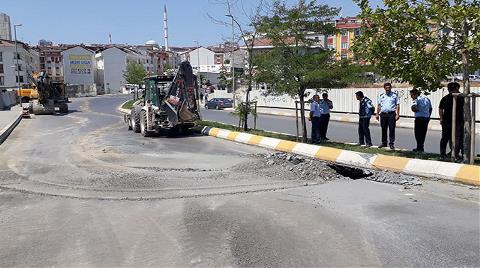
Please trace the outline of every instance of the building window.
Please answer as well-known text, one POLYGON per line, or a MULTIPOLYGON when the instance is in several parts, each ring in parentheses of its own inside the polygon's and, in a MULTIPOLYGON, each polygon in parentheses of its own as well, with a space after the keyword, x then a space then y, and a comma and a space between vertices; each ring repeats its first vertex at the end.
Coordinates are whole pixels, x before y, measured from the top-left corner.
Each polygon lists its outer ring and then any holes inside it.
POLYGON ((2 76, 0 76, 0 85, 3 86, 4 84, 4 77, 2 76))
POLYGON ((348 42, 342 42, 341 47, 343 49, 348 49, 348 42))
POLYGON ((4 69, 3 64, 0 64, 0 73, 4 74, 2 73, 4 73, 4 69))
POLYGON ((4 53, 0 52, 0 62, 3 62, 3 54, 4 53))
POLYGON ((23 83, 24 81, 24 77, 22 76, 16 76, 16 83, 20 83, 18 82, 23 83))
POLYGON ((18 67, 18 71, 22 71, 22 65, 19 64, 18 67))
POLYGON ((333 44, 328 44, 328 49, 334 49, 334 48, 333 44))
POLYGON ((362 29, 358 28, 354 30, 354 35, 356 36, 360 36, 361 34, 361 30, 362 29))
POLYGON ((341 30, 341 35, 344 36, 348 36, 348 31, 344 30, 342 32, 341 30))

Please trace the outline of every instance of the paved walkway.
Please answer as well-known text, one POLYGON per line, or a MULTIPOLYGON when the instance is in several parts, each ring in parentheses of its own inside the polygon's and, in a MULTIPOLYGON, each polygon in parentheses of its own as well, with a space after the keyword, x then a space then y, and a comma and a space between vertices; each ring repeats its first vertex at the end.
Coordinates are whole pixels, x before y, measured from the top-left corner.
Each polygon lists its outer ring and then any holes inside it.
POLYGON ((9 134, 16 126, 16 121, 21 117, 22 113, 22 108, 19 106, 15 106, 8 110, 0 110, 0 144, 6 139, 9 134))
MULTIPOLYGON (((295 111, 290 109, 268 108, 258 108, 257 111, 260 114, 276 115, 281 116, 295 117, 296 115, 295 111)), ((347 122, 358 123, 358 114, 335 113, 331 113, 331 120, 336 121, 343 122, 347 122)), ((397 127, 404 128, 409 128, 414 129, 414 118, 402 117, 398 123, 397 121, 397 127)), ((429 124, 429 130, 436 130, 441 131, 440 120, 432 119, 429 124)), ((480 135, 480 123, 476 123, 476 133, 480 135)), ((379 125, 380 123, 373 117, 371 121, 371 124, 379 125)))

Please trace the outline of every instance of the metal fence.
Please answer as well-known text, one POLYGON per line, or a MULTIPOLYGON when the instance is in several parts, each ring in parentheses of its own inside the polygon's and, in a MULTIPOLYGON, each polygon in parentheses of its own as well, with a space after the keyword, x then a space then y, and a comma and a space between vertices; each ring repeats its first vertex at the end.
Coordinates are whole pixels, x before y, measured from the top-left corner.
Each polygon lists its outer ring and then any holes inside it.
MULTIPOLYGON (((342 89, 332 89, 328 90, 329 98, 333 101, 334 107, 333 112, 348 113, 357 113, 359 105, 354 93, 360 90, 376 104, 377 96, 384 92, 384 88, 344 88, 342 89)), ((250 93, 250 99, 253 101, 257 101, 259 107, 273 107, 289 109, 295 110, 295 99, 287 95, 273 96, 264 96, 263 91, 255 90, 250 93)), ((404 88, 400 89, 395 89, 401 98, 400 111, 401 116, 412 116, 414 115, 411 109, 412 101, 409 92, 412 88, 404 88)), ((428 94, 429 97, 432 103, 433 109, 432 118, 439 118, 438 112, 438 108, 441 98, 449 93, 446 88, 428 94)), ((226 97, 233 98, 232 94, 222 90, 216 90, 214 94, 210 95, 209 98, 218 97, 226 97)), ((241 100, 245 99, 244 95, 245 90, 239 89, 236 95, 241 100)), ((317 91, 315 90, 307 90, 307 100, 311 98, 317 91)), ((472 88, 472 93, 480 93, 480 88, 472 88)), ((476 114, 476 118, 480 118, 480 109, 477 109, 476 114)), ((322 91, 317 92, 321 93, 322 91)))

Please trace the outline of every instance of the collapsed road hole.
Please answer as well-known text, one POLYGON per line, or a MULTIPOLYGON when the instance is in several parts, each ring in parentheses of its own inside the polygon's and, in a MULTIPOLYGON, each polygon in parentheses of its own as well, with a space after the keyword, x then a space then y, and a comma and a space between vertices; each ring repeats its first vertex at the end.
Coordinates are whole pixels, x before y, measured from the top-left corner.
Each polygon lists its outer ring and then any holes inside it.
POLYGON ((337 172, 339 174, 345 177, 351 178, 351 179, 355 180, 372 176, 373 174, 372 172, 364 169, 336 164, 328 164, 327 166, 331 168, 337 172))

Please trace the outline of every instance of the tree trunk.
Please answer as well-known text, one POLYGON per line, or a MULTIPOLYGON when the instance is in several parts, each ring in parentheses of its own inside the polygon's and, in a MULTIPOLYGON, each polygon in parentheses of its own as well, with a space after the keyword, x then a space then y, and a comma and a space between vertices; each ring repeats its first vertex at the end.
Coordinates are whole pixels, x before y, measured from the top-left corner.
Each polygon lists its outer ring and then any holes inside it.
MULTIPOLYGON (((471 126, 472 115, 471 106, 471 98, 465 97, 464 105, 463 109, 464 113, 464 138, 463 142, 464 156, 464 163, 471 163, 471 137, 472 139, 471 126)), ((470 86, 469 71, 468 56, 466 52, 462 52, 463 76, 464 94, 470 94, 470 86)))
MULTIPOLYGON (((471 129, 471 121, 472 117, 471 110, 471 102, 469 97, 465 97, 464 108, 464 139, 463 143, 464 155, 464 162, 467 163, 473 162, 471 158, 471 140, 472 136, 471 129)), ((470 74, 469 65, 470 61, 467 49, 465 46, 466 45, 469 33, 468 25, 466 21, 464 21, 463 24, 462 42, 464 47, 461 52, 462 56, 463 78, 464 94, 470 94, 470 80, 469 76, 470 74)))
POLYGON ((302 130, 302 142, 307 143, 308 141, 308 137, 306 121, 305 112, 305 99, 304 92, 305 94, 305 89, 302 85, 299 90, 299 94, 300 106, 301 124, 302 130))
POLYGON ((250 111, 250 97, 249 99, 251 88, 251 83, 249 83, 249 85, 247 89, 246 96, 246 111, 244 117, 244 131, 248 131, 248 115, 250 111))

